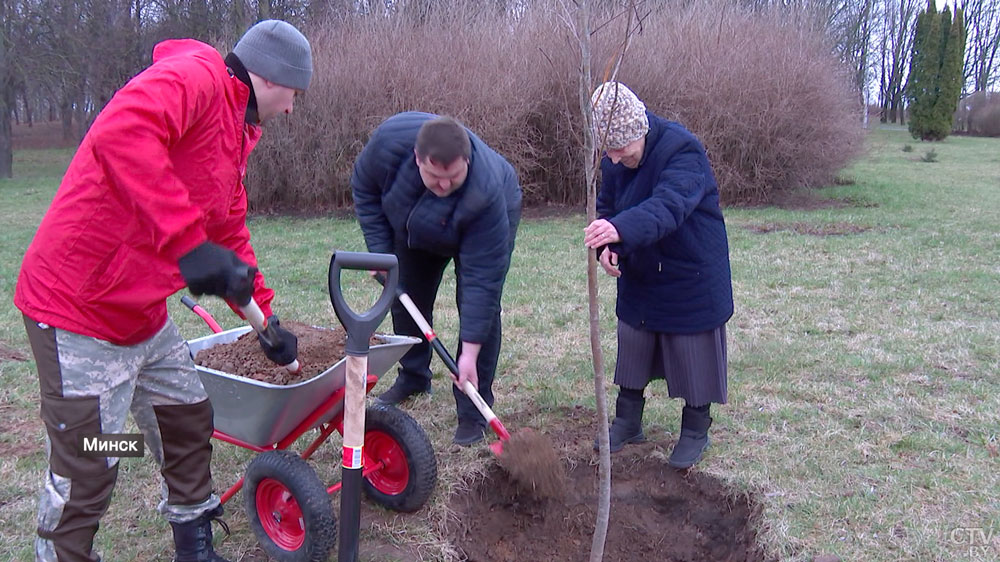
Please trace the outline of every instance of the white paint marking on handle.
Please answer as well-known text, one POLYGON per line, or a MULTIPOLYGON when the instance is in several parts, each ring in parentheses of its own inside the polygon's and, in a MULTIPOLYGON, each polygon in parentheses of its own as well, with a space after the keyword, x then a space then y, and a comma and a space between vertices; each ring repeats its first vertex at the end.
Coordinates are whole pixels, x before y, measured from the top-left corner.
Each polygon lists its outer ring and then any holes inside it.
POLYGON ((344 421, 343 444, 344 448, 351 447, 361 449, 364 443, 365 407, 367 360, 367 356, 354 356, 348 355, 347 358, 345 401, 344 406, 344 421))

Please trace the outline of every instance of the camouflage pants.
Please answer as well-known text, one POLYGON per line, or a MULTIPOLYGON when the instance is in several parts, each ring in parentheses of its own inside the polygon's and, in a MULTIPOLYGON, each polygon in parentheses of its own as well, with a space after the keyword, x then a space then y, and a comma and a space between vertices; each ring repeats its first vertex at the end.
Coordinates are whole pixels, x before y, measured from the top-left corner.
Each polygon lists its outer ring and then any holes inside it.
POLYGON ((25 316, 24 321, 39 373, 41 416, 46 427, 49 466, 39 498, 36 561, 99 560, 92 543, 101 517, 107 509, 118 473, 118 457, 97 458, 77 456, 79 434, 123 434, 129 410, 143 435, 146 449, 160 466, 163 479, 159 511, 171 522, 186 522, 219 505, 219 499, 213 492, 210 472, 212 420, 212 410, 186 344, 172 320, 148 340, 134 346, 120 346, 39 323, 25 316))

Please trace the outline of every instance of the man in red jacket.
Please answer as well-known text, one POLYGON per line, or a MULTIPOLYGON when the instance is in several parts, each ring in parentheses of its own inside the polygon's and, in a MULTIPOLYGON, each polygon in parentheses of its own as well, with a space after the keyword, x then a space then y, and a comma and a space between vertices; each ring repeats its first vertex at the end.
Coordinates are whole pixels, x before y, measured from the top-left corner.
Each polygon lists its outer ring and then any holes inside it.
POLYGON ((184 341, 167 314, 166 299, 186 285, 192 293, 221 296, 235 308, 253 297, 278 331, 277 341, 260 343, 270 360, 283 365, 297 358, 296 337, 282 328, 270 310, 274 294, 258 271, 246 224, 247 196, 242 183, 248 155, 262 134, 259 126, 278 114, 292 113, 295 96, 308 87, 313 70, 310 43, 293 25, 271 19, 252 26, 224 59, 212 46, 193 40, 168 40, 154 47, 153 64, 120 89, 98 116, 77 151, 23 261, 13 302, 22 312, 39 373, 41 416, 47 429, 49 467, 39 501, 36 561, 99 560, 92 546, 100 518, 107 509, 117 475, 118 458, 79 458, 77 445, 84 435, 122 433, 129 410, 144 435, 146 447, 160 465, 165 487, 159 510, 172 525, 177 561, 224 560, 213 552, 211 521, 223 511, 213 490, 210 470, 213 412, 184 341))

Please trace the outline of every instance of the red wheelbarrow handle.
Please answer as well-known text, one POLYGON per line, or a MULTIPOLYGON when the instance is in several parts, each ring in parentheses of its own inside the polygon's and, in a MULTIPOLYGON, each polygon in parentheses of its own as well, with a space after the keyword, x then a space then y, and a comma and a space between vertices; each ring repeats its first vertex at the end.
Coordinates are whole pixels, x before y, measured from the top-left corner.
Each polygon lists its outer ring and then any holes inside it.
POLYGON ((217 322, 211 315, 192 298, 187 295, 181 296, 181 302, 205 321, 206 323, 214 333, 219 333, 223 331, 222 327, 217 322))

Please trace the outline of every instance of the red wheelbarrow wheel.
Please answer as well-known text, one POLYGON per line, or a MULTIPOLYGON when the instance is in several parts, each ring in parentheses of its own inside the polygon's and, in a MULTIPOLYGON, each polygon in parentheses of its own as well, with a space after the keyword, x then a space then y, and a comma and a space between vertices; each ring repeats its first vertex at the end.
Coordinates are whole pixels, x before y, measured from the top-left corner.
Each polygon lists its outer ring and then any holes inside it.
POLYGON ((325 487, 308 463, 290 451, 267 451, 256 456, 249 465, 245 475, 243 492, 248 520, 262 547, 272 558, 285 562, 326 561, 336 542, 336 522, 329 496, 325 487))
POLYGON ((370 499, 385 508, 403 512, 412 512, 421 508, 427 501, 436 485, 437 477, 436 459, 432 445, 422 428, 411 416, 393 406, 377 403, 367 407, 365 422, 364 463, 367 468, 382 462, 382 468, 369 474, 364 480, 364 490, 370 499))

